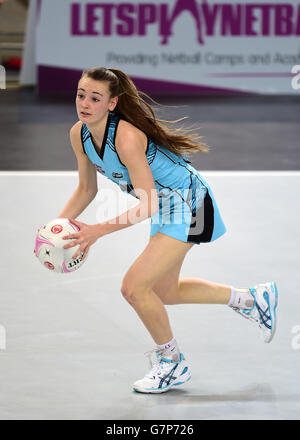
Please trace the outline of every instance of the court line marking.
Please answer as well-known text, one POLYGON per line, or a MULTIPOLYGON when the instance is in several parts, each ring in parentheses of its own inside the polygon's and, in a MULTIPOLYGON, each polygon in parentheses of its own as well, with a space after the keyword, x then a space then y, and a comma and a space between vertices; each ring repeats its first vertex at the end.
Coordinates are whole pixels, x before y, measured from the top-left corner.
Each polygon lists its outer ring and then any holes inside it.
MULTIPOLYGON (((232 176, 239 177, 300 177, 300 171, 280 171, 278 170, 270 171, 220 171, 198 170, 200 174, 204 176, 221 177, 228 177, 232 176)), ((10 176, 13 177, 75 177, 79 176, 77 171, 0 171, 0 177, 10 176)))

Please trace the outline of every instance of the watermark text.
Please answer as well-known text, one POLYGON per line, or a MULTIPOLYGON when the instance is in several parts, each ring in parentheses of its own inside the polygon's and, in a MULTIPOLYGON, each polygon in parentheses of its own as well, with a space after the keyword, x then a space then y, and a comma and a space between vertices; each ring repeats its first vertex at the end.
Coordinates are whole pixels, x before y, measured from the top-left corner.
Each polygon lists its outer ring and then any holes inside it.
POLYGON ((293 325, 291 332, 294 336, 292 338, 291 345, 293 350, 299 350, 300 348, 300 325, 295 325, 294 327, 293 325))
POLYGON ((292 78, 291 84, 293 89, 296 90, 300 89, 300 65, 294 65, 292 68, 291 73, 296 75, 292 78))

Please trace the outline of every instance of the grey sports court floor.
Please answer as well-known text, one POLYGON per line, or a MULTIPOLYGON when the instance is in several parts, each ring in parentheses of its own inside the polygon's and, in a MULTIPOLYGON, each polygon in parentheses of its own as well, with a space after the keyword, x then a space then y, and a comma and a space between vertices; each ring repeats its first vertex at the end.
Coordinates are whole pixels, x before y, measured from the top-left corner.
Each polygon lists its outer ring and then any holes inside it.
MULTIPOLYGON (((279 111, 280 101, 273 100, 273 113, 263 114, 264 101, 254 103, 232 99, 192 102, 194 119, 198 113, 204 131, 214 135, 214 160, 198 168, 211 185, 228 229, 227 235, 214 243, 194 246, 186 258, 181 273, 182 277, 199 277, 237 286, 249 286, 261 281, 276 280, 279 288, 278 329, 272 344, 264 344, 257 329, 226 306, 216 305, 189 305, 167 306, 174 333, 192 369, 192 381, 163 395, 144 395, 131 392, 131 384, 146 373, 148 366, 144 353, 155 346, 135 313, 121 296, 120 285, 125 272, 147 244, 150 226, 149 220, 102 238, 92 247, 88 259, 81 269, 72 274, 58 275, 44 269, 33 256, 34 235, 39 225, 57 216, 76 186, 77 179, 71 150, 67 143, 67 130, 71 117, 65 114, 69 104, 39 102, 31 95, 24 97, 7 93, 0 103, 4 116, 1 120, 1 160, 0 185, 1 209, 0 226, 2 234, 0 330, 0 419, 103 419, 116 420, 291 419, 300 419, 300 346, 299 205, 300 176, 299 169, 299 115, 299 100, 284 98, 286 110, 279 111), (60 155, 71 160, 69 167, 59 159, 62 145, 68 150, 60 155), (223 172, 217 150, 225 160, 223 172), (277 146, 272 153, 265 144, 277 146), (273 162, 273 169, 267 166, 268 158, 273 162)), ((99 176, 99 195, 80 218, 87 223, 93 223, 133 206, 135 200, 122 193, 103 177, 99 176), (113 203, 103 199, 103 193, 113 191, 113 203)))

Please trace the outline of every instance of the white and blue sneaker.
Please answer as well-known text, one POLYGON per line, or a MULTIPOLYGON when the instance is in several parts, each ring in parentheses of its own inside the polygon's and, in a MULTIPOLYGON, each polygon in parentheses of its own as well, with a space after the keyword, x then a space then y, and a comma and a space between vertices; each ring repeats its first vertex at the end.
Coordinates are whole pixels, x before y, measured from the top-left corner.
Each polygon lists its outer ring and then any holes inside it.
POLYGON ((151 370, 144 378, 137 381, 133 384, 133 390, 142 393, 162 393, 167 391, 171 388, 183 384, 191 379, 191 371, 182 353, 181 352, 179 362, 175 362, 172 360, 162 357, 163 351, 155 349, 145 354, 149 355, 151 370), (156 356, 153 362, 151 358, 154 353, 156 356))
POLYGON ((259 284, 253 287, 250 287, 249 290, 254 299, 254 303, 252 309, 241 309, 234 307, 232 309, 258 326, 262 332, 264 342, 269 343, 273 339, 276 328, 276 310, 278 303, 278 294, 277 287, 275 282, 266 282, 268 283, 259 284))

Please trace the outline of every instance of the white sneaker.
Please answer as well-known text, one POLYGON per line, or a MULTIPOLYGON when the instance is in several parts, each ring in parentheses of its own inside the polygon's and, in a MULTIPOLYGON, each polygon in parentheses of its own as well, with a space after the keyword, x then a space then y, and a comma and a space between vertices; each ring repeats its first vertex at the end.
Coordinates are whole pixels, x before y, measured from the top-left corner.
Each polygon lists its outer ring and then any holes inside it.
POLYGON ((151 369, 149 373, 142 379, 137 381, 133 384, 133 390, 137 392, 146 393, 162 393, 168 391, 171 387, 180 385, 190 380, 191 376, 190 369, 182 353, 180 355, 180 362, 175 362, 169 359, 162 357, 163 350, 154 349, 147 353, 149 357, 151 369), (151 356, 151 355, 156 354, 154 362, 152 361, 151 356))
POLYGON ((274 336, 276 328, 276 310, 278 302, 278 294, 277 287, 275 282, 269 282, 248 288, 254 299, 254 304, 252 309, 240 309, 232 306, 232 309, 255 324, 258 325, 262 332, 263 336, 264 342, 269 343, 274 336))

